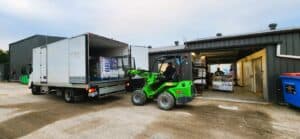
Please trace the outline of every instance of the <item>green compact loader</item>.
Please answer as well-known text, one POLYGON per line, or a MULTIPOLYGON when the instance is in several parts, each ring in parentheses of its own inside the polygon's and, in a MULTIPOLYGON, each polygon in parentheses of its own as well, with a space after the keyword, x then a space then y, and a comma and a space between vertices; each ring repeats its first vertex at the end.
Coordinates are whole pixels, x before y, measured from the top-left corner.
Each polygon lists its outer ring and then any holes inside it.
POLYGON ((186 63, 185 57, 176 55, 172 56, 163 56, 156 58, 154 64, 160 65, 159 68, 159 72, 152 72, 144 70, 129 70, 128 73, 131 76, 139 76, 145 79, 145 85, 140 89, 135 90, 132 95, 131 100, 134 105, 144 105, 148 100, 152 100, 156 99, 159 107, 164 110, 170 110, 176 105, 186 104, 188 102, 192 101, 195 95, 195 89, 191 80, 182 80, 180 76, 182 75, 182 65, 186 63), (163 66, 168 62, 171 64, 170 60, 172 63, 176 63, 172 77, 172 79, 166 77, 164 73, 166 73, 161 71, 163 66))

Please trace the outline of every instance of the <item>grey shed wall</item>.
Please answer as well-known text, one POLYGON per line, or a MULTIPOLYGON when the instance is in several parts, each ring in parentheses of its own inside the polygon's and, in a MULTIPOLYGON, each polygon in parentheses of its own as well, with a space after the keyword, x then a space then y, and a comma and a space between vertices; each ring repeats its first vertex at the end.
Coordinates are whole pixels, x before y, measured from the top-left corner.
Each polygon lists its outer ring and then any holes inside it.
POLYGON ((21 75, 21 71, 22 67, 27 66, 29 66, 29 64, 32 64, 32 49, 38 47, 47 43, 50 43, 58 41, 64 39, 63 37, 49 36, 39 35, 35 35, 19 41, 18 41, 9 45, 10 65, 10 80, 18 80, 20 75, 21 75), (15 75, 12 75, 13 72, 15 72, 15 75))
POLYGON ((280 74, 286 72, 300 72, 300 60, 284 58, 280 58, 276 56, 276 46, 279 42, 281 45, 281 53, 288 55, 300 55, 300 29, 291 29, 289 30, 284 30, 267 32, 250 34, 235 36, 224 37, 194 41, 186 42, 187 49, 191 51, 194 50, 210 51, 226 49, 231 49, 247 47, 261 47, 267 49, 267 55, 268 91, 269 100, 273 102, 282 102, 282 92, 278 90, 281 89, 281 86, 279 78, 280 74))

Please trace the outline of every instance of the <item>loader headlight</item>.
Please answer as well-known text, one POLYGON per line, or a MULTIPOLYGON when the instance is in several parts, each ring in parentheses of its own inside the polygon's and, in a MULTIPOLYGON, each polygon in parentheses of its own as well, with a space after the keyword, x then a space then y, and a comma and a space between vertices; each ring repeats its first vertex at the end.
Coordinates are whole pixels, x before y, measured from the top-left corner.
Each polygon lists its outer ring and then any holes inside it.
POLYGON ((164 85, 168 86, 173 86, 173 83, 169 82, 164 85))

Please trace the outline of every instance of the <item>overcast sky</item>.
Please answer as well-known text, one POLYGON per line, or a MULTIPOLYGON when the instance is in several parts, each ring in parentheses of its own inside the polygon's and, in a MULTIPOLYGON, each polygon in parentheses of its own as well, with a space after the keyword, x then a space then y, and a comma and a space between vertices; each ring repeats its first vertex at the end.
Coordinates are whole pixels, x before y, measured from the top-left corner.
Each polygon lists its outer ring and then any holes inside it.
POLYGON ((0 48, 4 49, 8 49, 8 44, 35 34, 55 35, 59 36, 70 37, 87 32, 91 32, 128 43, 134 45, 151 45, 155 47, 173 45, 174 40, 179 40, 182 45, 183 41, 212 36, 219 32, 223 33, 224 35, 258 31, 267 29, 268 24, 274 22, 279 24, 279 27, 300 27, 300 0, 0 0, 0 48))

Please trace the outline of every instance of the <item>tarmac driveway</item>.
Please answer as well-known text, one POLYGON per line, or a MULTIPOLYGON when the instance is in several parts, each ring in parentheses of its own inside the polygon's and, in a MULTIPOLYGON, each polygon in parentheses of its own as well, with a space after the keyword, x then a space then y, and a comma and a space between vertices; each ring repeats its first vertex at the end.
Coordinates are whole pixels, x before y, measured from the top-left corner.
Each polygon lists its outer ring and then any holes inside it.
POLYGON ((139 107, 131 105, 130 94, 118 95, 105 98, 98 101, 91 101, 81 102, 74 104, 67 104, 62 99, 55 96, 47 95, 43 95, 33 96, 25 86, 14 83, 0 83, 0 138, 49 138, 300 138, 299 130, 300 128, 300 111, 292 108, 274 105, 252 104, 216 101, 203 99, 196 99, 191 103, 187 105, 178 107, 171 111, 163 111, 158 109, 155 102, 149 102, 147 105, 139 107))

